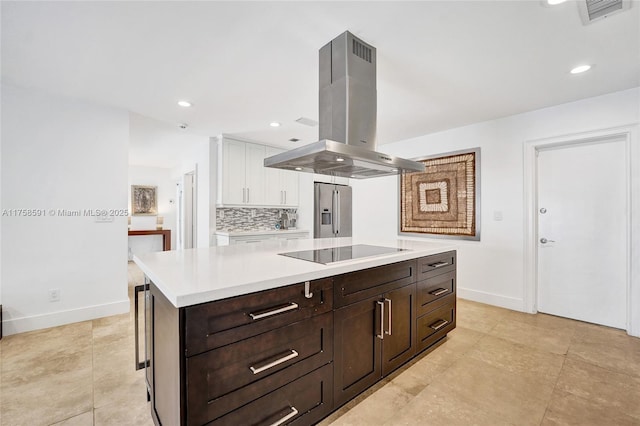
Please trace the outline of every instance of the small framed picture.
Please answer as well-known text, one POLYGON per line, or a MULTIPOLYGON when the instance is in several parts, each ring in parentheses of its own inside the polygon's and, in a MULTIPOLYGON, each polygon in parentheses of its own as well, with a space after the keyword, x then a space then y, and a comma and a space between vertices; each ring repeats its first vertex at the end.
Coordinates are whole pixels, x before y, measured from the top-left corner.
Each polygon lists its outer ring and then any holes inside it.
POLYGON ((131 192, 131 199, 132 215, 137 216, 153 216, 157 215, 157 187, 155 186, 132 185, 131 192))

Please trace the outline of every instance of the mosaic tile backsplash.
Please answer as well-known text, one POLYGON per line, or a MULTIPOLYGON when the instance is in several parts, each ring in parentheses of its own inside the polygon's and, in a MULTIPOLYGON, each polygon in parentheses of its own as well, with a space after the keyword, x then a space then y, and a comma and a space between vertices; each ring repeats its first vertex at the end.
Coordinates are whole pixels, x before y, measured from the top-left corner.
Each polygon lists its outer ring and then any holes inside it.
POLYGON ((266 230, 275 229, 276 223, 279 222, 282 211, 293 212, 297 211, 293 209, 257 208, 216 208, 216 229, 219 231, 239 231, 266 230), (252 211, 256 212, 252 218, 252 211))

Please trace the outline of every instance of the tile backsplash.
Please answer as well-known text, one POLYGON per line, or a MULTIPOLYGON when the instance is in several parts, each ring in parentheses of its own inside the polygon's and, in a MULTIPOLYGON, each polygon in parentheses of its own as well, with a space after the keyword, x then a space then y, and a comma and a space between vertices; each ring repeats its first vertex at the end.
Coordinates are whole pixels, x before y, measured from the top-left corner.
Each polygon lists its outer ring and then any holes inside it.
POLYGON ((291 211, 295 212, 295 209, 259 208, 216 208, 216 229, 219 231, 239 231, 262 230, 275 229, 276 223, 278 224, 282 211, 291 211))

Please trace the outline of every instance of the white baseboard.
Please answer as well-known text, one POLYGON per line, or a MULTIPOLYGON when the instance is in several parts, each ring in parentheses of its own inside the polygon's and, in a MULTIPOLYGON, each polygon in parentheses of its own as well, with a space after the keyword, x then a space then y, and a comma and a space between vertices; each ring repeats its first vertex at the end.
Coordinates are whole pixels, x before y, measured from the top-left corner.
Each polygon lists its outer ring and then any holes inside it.
POLYGON ((514 298, 486 292, 458 287, 456 290, 458 297, 469 300, 518 311, 525 312, 523 299, 514 298))
POLYGON ((4 336, 63 325, 78 322, 86 321, 113 315, 128 313, 130 309, 130 303, 128 299, 125 300, 101 305, 90 306, 76 309, 26 317, 9 319, 4 319, 2 324, 4 336))

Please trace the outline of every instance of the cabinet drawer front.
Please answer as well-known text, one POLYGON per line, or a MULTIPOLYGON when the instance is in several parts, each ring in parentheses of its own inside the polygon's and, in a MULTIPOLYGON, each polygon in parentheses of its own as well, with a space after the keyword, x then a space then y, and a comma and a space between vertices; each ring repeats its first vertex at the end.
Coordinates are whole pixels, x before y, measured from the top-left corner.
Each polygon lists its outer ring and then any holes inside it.
POLYGON ((455 292, 456 284, 456 271, 436 276, 427 280, 421 281, 417 283, 417 301, 418 305, 417 310, 417 315, 421 316, 436 307, 430 304, 435 301, 443 298, 455 292))
POLYGON ((349 273, 334 277, 335 306, 340 307, 410 284, 416 282, 416 260, 406 261, 359 271, 349 273))
POLYGON ((186 308, 184 321, 185 333, 185 350, 188 357, 247 338, 289 324, 332 310, 333 301, 332 278, 310 281, 311 298, 305 297, 305 284, 302 283, 186 308))
POLYGON ((456 258, 456 251, 450 251, 444 253, 428 256, 418 259, 417 266, 417 280, 420 281, 446 272, 455 271, 457 259, 456 258))
POLYGON ((422 316, 417 319, 417 350, 420 351, 426 348, 447 334, 447 333, 455 328, 455 312, 456 308, 455 295, 449 295, 446 304, 422 316))
POLYGON ((332 411, 332 365, 329 364, 310 373, 242 407, 223 416, 208 424, 218 426, 291 424, 300 426, 314 424, 332 411))
POLYGON ((291 381, 296 378, 332 361, 333 355, 333 315, 331 312, 299 322, 229 345, 186 359, 186 375, 189 386, 187 392, 187 409, 191 418, 199 418, 205 421, 219 417, 232 410, 251 401, 258 395, 267 393, 291 381), (295 370, 295 376, 291 374, 291 370, 295 370), (232 392, 242 388, 241 392, 232 392), (295 365, 295 369, 290 368, 295 365))

